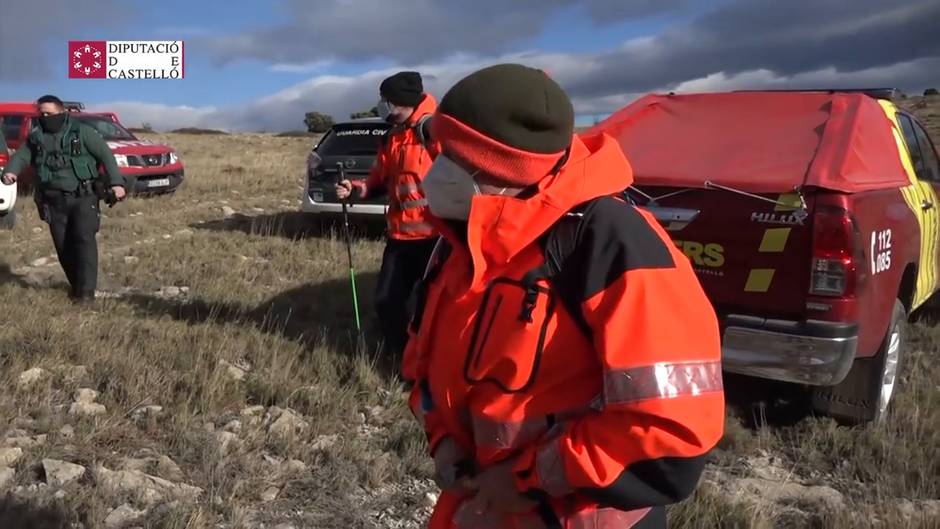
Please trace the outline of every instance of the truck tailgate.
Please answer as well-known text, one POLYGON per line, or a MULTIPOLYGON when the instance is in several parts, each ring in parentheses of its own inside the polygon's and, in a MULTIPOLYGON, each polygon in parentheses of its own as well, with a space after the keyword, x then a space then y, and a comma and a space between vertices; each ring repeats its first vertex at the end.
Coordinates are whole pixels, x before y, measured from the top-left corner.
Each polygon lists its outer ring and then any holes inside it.
POLYGON ((768 318, 801 319, 805 314, 810 279, 812 256, 811 195, 804 195, 802 202, 798 194, 760 194, 765 200, 731 191, 715 189, 687 189, 639 187, 647 198, 631 193, 639 205, 651 210, 692 264, 707 295, 720 314, 753 314, 768 318), (687 223, 677 219, 676 211, 695 216, 687 223), (648 196, 656 199, 649 203, 648 196))

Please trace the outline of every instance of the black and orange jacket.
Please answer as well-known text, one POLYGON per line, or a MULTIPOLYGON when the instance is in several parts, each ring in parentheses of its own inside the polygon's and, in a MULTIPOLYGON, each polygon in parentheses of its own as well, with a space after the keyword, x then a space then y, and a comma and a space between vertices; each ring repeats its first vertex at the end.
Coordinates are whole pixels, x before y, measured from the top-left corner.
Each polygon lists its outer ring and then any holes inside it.
POLYGON ((407 122, 392 128, 383 142, 366 182, 366 188, 369 195, 377 194, 377 190, 384 190, 388 196, 388 210, 386 215, 389 237, 398 240, 412 240, 436 237, 437 233, 429 221, 430 212, 420 184, 430 167, 438 151, 437 145, 430 141, 426 147, 419 137, 415 127, 421 118, 433 114, 438 104, 431 94, 426 94, 407 122))
MULTIPOLYGON (((648 508, 678 501, 692 491, 703 469, 705 456, 723 433, 723 399, 718 321, 688 261, 649 214, 612 197, 630 185, 633 173, 621 150, 608 135, 574 139, 569 159, 562 170, 540 182, 536 196, 526 199, 484 195, 474 196, 465 238, 442 222, 438 227, 452 249, 427 291, 423 310, 405 354, 403 373, 415 383, 410 403, 427 432, 431 453, 442 439, 450 435, 479 469, 514 457, 518 490, 543 499, 561 521, 606 514, 605 523, 641 518, 648 508), (530 318, 520 317, 525 302, 524 275, 545 262, 539 240, 568 210, 599 197, 580 222, 577 247, 566 266, 566 287, 579 299, 582 316, 590 328, 589 338, 549 285, 542 283, 530 318)), ((438 504, 431 527, 448 527, 462 500, 445 493, 438 504)), ((509 527, 525 527, 522 517, 509 527)))

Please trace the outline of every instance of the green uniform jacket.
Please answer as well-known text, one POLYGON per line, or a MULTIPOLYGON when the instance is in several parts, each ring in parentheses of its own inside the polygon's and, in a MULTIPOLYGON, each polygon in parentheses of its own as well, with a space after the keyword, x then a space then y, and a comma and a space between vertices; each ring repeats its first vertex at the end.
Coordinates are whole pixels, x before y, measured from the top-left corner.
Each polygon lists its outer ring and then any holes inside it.
POLYGON ((28 166, 32 165, 35 170, 37 189, 53 189, 70 192, 75 191, 79 186, 80 181, 99 179, 98 165, 104 165, 108 185, 126 187, 126 182, 120 172, 112 152, 101 135, 91 127, 69 117, 63 126, 62 130, 55 134, 43 132, 38 128, 34 128, 30 133, 29 139, 15 152, 4 172, 18 175, 28 166), (72 140, 77 134, 81 147, 78 154, 73 153, 72 140))

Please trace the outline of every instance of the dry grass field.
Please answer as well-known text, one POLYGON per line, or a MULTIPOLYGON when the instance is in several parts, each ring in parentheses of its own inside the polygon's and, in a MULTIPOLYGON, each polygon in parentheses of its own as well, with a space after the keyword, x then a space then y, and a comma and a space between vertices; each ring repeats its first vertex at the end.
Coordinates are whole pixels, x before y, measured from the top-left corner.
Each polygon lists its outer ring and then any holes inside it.
MULTIPOLYGON (((186 164, 188 180, 175 195, 129 201, 105 211, 101 233, 101 299, 96 309, 77 311, 67 303, 64 278, 52 254, 52 245, 29 200, 21 201, 17 228, 0 234, 6 253, 0 264, 0 302, 5 318, 0 330, 0 497, 1 527, 148 528, 419 528, 435 495, 422 435, 404 404, 392 362, 383 359, 368 316, 365 337, 356 337, 342 239, 311 231, 298 213, 302 167, 312 139, 253 134, 206 136, 174 134, 149 136, 175 145, 186 164)), ((913 323, 913 342, 892 416, 885 425, 851 429, 822 418, 792 416, 765 385, 729 379, 730 406, 726 434, 694 498, 669 510, 673 528, 871 527, 938 528, 940 521, 940 331, 928 313, 913 323)), ((354 247, 361 302, 367 316, 383 243, 377 238, 360 238, 354 247)), ((908 101, 940 137, 940 99, 920 106, 920 99, 908 101)))

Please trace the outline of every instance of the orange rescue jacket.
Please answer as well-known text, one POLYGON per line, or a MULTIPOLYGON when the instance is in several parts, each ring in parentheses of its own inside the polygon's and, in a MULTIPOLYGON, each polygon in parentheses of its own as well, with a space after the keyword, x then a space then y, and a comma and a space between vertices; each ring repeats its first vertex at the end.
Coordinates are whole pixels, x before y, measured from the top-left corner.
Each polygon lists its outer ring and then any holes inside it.
POLYGON ((422 118, 432 114, 436 110, 437 102, 430 93, 426 95, 407 122, 392 128, 384 140, 366 183, 367 194, 372 195, 383 189, 388 195, 387 223, 389 238, 403 240, 426 239, 438 235, 428 220, 430 213, 420 184, 438 152, 437 144, 430 140, 425 147, 415 128, 422 118))
MULTIPOLYGON (((722 435, 724 414, 718 320, 689 263, 652 216, 614 197, 632 183, 632 171, 620 148, 606 135, 574 139, 568 162, 558 173, 541 181, 536 195, 527 199, 484 195, 474 197, 465 235, 458 235, 455 226, 434 219, 451 251, 427 288, 423 308, 416 314, 403 366, 404 377, 415 382, 410 401, 412 410, 427 432, 431 454, 441 440, 450 435, 477 469, 513 458, 518 490, 541 501, 539 512, 512 517, 506 528, 541 527, 548 509, 562 527, 631 527, 652 508, 676 502, 693 492, 704 466, 704 457, 722 435), (576 248, 553 287, 542 280, 533 298, 526 299, 525 274, 545 263, 539 239, 570 210, 599 197, 580 219, 576 248), (580 302, 580 317, 573 317, 557 293, 563 287, 580 302)), ((431 529, 460 527, 454 521, 463 500, 445 491, 432 518, 431 529)))

